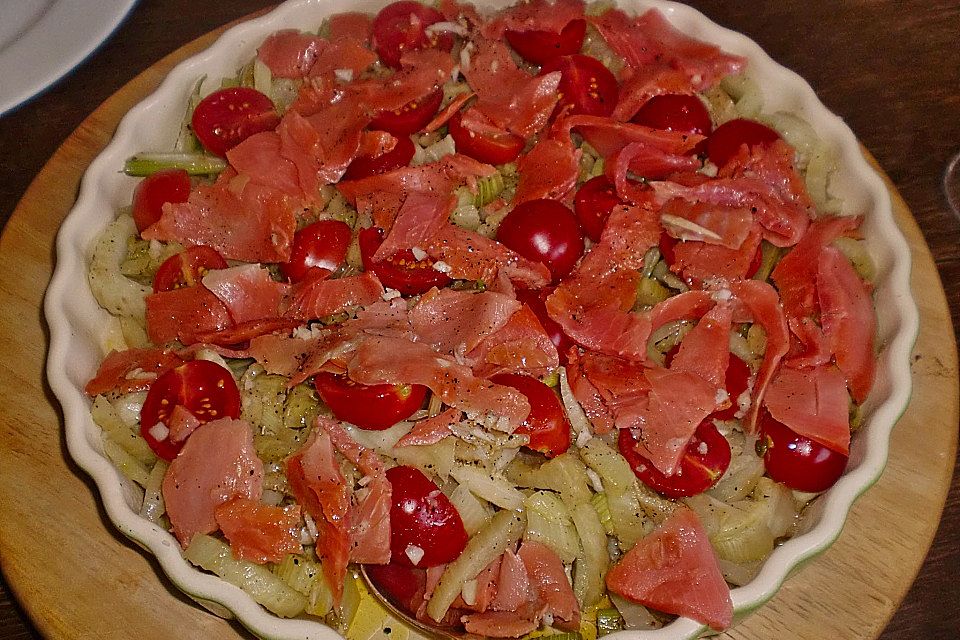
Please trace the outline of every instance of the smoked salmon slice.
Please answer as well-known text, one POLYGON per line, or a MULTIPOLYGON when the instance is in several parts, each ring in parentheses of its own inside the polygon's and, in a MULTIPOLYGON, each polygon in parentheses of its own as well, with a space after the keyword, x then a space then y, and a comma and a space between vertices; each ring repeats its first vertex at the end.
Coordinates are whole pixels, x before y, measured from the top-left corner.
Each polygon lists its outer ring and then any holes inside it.
POLYGON ((321 429, 314 429, 304 446, 286 460, 286 474, 291 492, 316 525, 318 532, 317 554, 322 560, 323 571, 336 603, 341 601, 351 546, 350 503, 351 491, 339 468, 330 436, 321 429))
POLYGON ((300 523, 300 507, 296 505, 281 507, 264 504, 248 498, 238 497, 217 507, 215 514, 217 523, 230 544, 232 550, 237 557, 260 564, 281 562, 287 554, 303 552, 299 539, 300 523))
POLYGON ((252 428, 246 421, 222 418, 201 425, 192 433, 175 459, 170 463, 162 483, 162 494, 174 534, 183 546, 187 546, 196 534, 212 533, 217 530, 216 511, 218 507, 236 498, 259 499, 262 491, 263 466, 253 447, 252 428))
POLYGON ((611 591, 628 599, 661 611, 692 618, 719 631, 729 627, 732 622, 733 609, 728 587, 720 571, 715 554, 700 520, 690 508, 680 506, 653 532, 640 540, 607 574, 606 584, 611 591))

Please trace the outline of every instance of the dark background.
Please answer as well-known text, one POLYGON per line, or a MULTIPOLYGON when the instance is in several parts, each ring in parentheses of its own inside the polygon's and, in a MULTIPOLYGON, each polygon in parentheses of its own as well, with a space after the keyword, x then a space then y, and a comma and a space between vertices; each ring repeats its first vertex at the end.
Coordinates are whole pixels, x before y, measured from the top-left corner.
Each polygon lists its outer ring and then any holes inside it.
MULTIPOLYGON (((944 283, 955 331, 960 325, 960 222, 948 206, 941 185, 944 167, 960 147, 960 3, 949 0, 789 0, 757 2, 710 0, 689 2, 719 24, 749 35, 778 62, 797 72, 810 83, 826 106, 845 120, 895 183, 922 229, 944 283)), ((32 102, 0 118, 0 221, 5 224, 26 188, 60 144, 91 111, 140 72, 180 46, 232 20, 273 4, 259 0, 232 0, 225 2, 199 2, 188 0, 142 0, 123 25, 86 63, 32 102)), ((960 589, 955 585, 960 566, 960 478, 956 472, 939 531, 914 586, 883 634, 882 639, 954 640, 960 636, 960 589)), ((39 639, 0 580, 0 640, 39 639)))

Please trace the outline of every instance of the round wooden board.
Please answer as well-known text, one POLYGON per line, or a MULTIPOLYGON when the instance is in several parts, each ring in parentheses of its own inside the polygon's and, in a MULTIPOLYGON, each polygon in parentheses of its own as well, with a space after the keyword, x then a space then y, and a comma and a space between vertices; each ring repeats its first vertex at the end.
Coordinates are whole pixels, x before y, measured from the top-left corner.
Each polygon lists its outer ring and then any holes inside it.
MULTIPOLYGON (((54 259, 54 238, 61 221, 72 206, 83 170, 108 141, 122 114, 154 88, 174 64, 212 43, 216 32, 187 45, 140 75, 90 115, 56 152, 23 197, 0 240, 0 339, 5 357, 0 365, 0 561, 9 584, 41 632, 49 638, 76 640, 90 638, 165 640, 170 637, 220 639, 250 637, 239 625, 223 621, 192 603, 163 577, 157 564, 114 530, 99 505, 95 485, 69 460, 63 441, 61 412, 44 379, 47 334, 41 307, 54 259)), ((910 243, 914 261, 912 287, 921 311, 921 330, 912 361, 914 392, 910 406, 893 433, 889 463, 880 481, 855 504, 843 533, 834 547, 799 571, 767 605, 722 637, 742 639, 779 638, 876 638, 892 615, 915 577, 933 537, 952 474, 957 439, 958 409, 957 353, 948 307, 932 258, 907 207, 890 184, 897 218, 910 243)))

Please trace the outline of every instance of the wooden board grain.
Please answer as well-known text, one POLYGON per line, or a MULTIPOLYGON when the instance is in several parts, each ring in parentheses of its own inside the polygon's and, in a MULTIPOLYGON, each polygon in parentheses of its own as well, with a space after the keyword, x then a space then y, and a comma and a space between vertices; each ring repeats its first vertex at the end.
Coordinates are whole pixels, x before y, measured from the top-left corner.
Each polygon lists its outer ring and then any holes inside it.
MULTIPOLYGON (((6 356, 0 364, 0 564, 9 583, 40 631, 49 638, 72 640, 90 638, 158 640, 174 637, 228 639, 248 636, 242 628, 205 612, 179 593, 160 573, 157 564, 115 531, 98 505, 95 487, 67 457, 62 436, 62 416, 43 378, 47 336, 41 310, 42 296, 52 270, 55 232, 74 200, 82 171, 108 140, 122 114, 155 87, 172 65, 213 42, 214 33, 176 52, 136 78, 82 123, 36 178, 13 215, 0 242, 0 343, 6 356)), ((894 431, 889 464, 879 483, 856 503, 838 543, 791 578, 771 602, 723 637, 750 640, 765 638, 875 638, 896 609, 918 569, 934 534, 951 476, 956 447, 958 416, 957 356, 948 307, 931 256, 904 202, 894 193, 895 213, 914 253, 913 290, 921 310, 921 330, 913 358, 914 395, 906 413, 894 431)))

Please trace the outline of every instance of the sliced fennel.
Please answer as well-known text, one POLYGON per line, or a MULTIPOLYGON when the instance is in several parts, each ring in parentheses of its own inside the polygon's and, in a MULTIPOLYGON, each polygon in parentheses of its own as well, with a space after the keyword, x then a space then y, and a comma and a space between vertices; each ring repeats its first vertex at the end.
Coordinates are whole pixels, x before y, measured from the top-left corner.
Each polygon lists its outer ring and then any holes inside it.
POLYGON ((204 534, 197 534, 183 552, 185 558, 191 563, 214 573, 226 581, 242 589, 260 604, 276 615, 283 617, 293 617, 302 612, 308 603, 306 597, 294 589, 264 566, 242 560, 235 559, 229 546, 220 540, 204 534))
POLYGON ((515 511, 501 510, 491 519, 490 523, 469 540, 464 550, 457 559, 447 566, 427 605, 427 614, 436 621, 442 620, 450 606, 461 592, 465 583, 474 578, 495 559, 519 540, 525 528, 526 519, 523 513, 515 511))
POLYGON ((580 540, 570 514, 557 494, 547 491, 538 491, 527 497, 525 501, 527 524, 523 539, 539 542, 551 548, 565 564, 569 564, 582 554, 580 540))
POLYGON ((148 176, 159 171, 169 169, 182 169, 191 175, 217 175, 227 167, 226 161, 222 158, 203 153, 177 152, 159 152, 157 153, 140 153, 128 159, 125 164, 124 171, 127 175, 138 177, 148 176))

